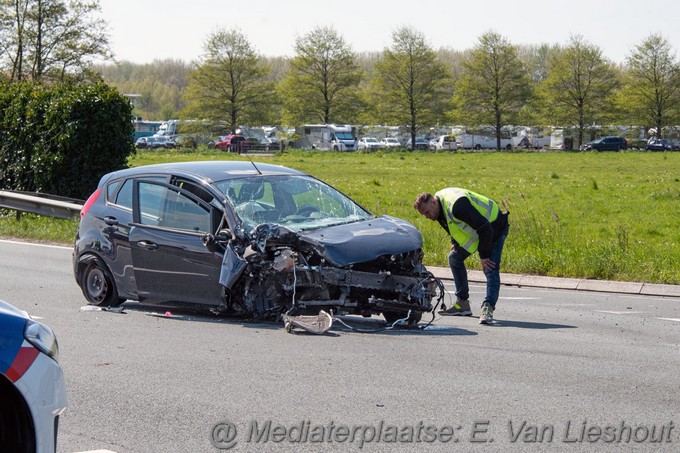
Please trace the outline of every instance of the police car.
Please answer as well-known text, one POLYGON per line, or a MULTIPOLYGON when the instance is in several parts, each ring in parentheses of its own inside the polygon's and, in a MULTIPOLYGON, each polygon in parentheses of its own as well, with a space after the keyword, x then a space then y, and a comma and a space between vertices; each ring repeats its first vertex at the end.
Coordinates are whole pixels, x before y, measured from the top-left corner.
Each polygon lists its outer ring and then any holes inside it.
POLYGON ((27 313, 1 300, 0 301, 0 451, 21 453, 26 452, 55 452, 59 416, 67 406, 67 399, 62 369, 58 363, 58 344, 53 331, 45 325, 32 319, 27 313))

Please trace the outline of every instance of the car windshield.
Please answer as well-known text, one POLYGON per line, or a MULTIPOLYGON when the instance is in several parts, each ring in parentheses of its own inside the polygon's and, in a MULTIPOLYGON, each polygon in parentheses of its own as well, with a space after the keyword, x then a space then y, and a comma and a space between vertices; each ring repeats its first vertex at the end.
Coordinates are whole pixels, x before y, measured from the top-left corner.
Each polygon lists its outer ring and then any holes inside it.
POLYGON ((350 132, 336 132, 336 138, 342 140, 353 140, 354 138, 350 132))
POLYGON ((286 175, 288 176, 255 176, 227 180, 215 183, 216 187, 225 194, 248 231, 262 223, 271 223, 281 225, 293 231, 309 230, 350 223, 372 218, 371 214, 335 189, 312 177, 286 175))

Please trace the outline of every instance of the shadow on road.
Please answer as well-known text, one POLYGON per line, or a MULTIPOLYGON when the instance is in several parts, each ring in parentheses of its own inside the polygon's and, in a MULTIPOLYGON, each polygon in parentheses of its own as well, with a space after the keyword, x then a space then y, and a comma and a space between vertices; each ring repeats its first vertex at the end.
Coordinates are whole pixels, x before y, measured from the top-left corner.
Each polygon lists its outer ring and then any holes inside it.
MULTIPOLYGON (((420 322, 416 327, 392 326, 380 317, 365 318, 360 316, 345 315, 334 317, 332 328, 324 336, 337 336, 342 333, 392 335, 449 336, 477 335, 477 332, 452 326, 432 324, 428 321, 420 322)), ((143 303, 129 301, 116 308, 116 313, 137 312, 169 321, 185 321, 205 323, 217 323, 242 326, 244 328, 274 330, 284 330, 284 325, 282 321, 255 321, 231 316, 206 314, 206 311, 194 311, 183 308, 169 308, 165 311, 157 306, 144 305, 143 303), (118 309, 122 308, 122 312, 118 309)), ((302 331, 293 331, 293 334, 319 336, 302 331)), ((101 309, 105 312, 113 310, 101 309)), ((92 312, 98 309, 93 307, 92 312)))
POLYGON ((493 324, 493 327, 510 327, 528 329, 535 329, 539 330, 552 329, 575 328, 577 326, 558 324, 542 323, 522 321, 501 320, 497 321, 493 324))

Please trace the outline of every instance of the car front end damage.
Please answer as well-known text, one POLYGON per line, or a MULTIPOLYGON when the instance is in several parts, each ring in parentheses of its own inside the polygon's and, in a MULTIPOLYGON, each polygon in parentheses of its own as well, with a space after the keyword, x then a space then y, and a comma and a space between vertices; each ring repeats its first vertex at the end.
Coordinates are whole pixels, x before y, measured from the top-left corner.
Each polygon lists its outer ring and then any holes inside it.
POLYGON ((301 231, 296 232, 278 224, 260 224, 243 240, 232 239, 227 245, 220 281, 227 290, 228 312, 259 319, 274 319, 282 314, 306 315, 317 314, 322 310, 337 314, 353 314, 367 317, 381 313, 390 324, 403 319, 404 324, 415 325, 424 313, 433 311, 432 298, 443 293, 441 284, 422 264, 423 253, 420 233, 408 223, 394 218, 384 216, 365 221, 307 232, 301 231))

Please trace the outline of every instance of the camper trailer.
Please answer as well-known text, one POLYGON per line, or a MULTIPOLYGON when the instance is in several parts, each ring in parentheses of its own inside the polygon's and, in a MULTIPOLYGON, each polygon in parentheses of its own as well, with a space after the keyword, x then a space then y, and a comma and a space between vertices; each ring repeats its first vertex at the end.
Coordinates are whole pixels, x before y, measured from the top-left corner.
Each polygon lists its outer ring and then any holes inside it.
POLYGON ((551 143, 551 137, 548 133, 547 136, 542 129, 535 127, 517 126, 512 133, 512 144, 513 148, 529 148, 540 149, 549 147, 551 143))
MULTIPOLYGON (((495 149, 497 145, 496 138, 495 136, 486 135, 469 133, 461 133, 456 136, 456 144, 458 149, 495 149)), ((501 142, 500 145, 502 149, 512 149, 512 140, 509 138, 501 138, 501 142)))
POLYGON ((321 124, 314 125, 310 124, 301 127, 296 130, 301 138, 296 142, 296 147, 304 149, 328 150, 339 151, 355 151, 357 147, 355 128, 349 125, 321 124))

